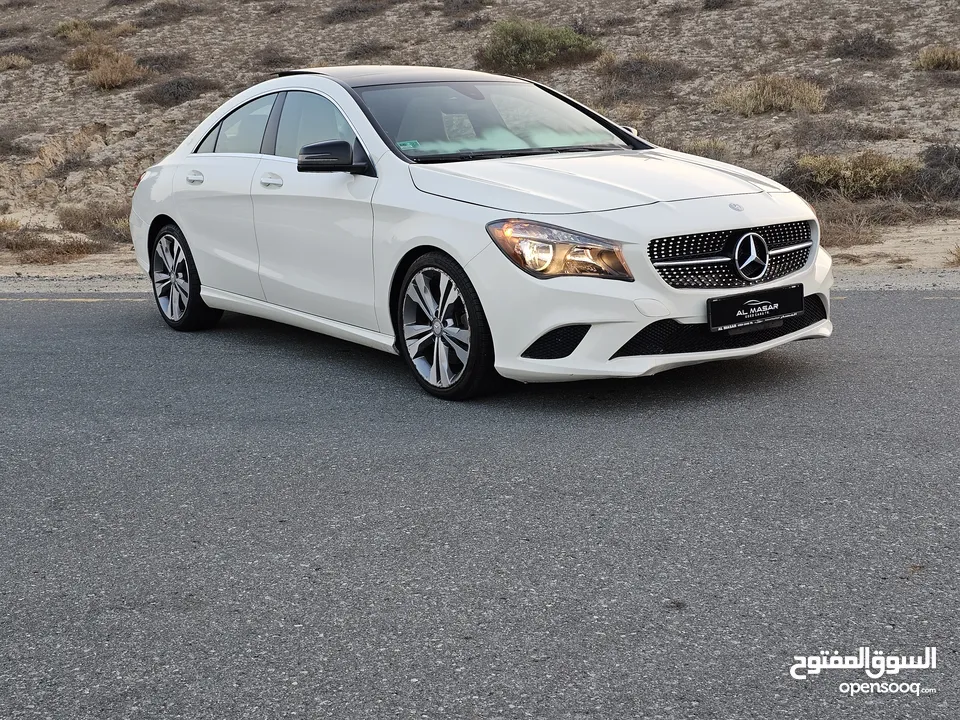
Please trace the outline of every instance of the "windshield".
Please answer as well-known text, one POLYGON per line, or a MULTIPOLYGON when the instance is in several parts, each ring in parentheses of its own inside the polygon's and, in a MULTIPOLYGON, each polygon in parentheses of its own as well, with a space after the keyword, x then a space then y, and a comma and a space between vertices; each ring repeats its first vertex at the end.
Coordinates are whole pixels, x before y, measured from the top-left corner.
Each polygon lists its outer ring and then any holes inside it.
POLYGON ((529 82, 481 82, 417 83, 363 87, 357 89, 368 109, 402 154, 415 161, 457 160, 580 150, 624 149, 630 146, 605 127, 574 107, 529 82))

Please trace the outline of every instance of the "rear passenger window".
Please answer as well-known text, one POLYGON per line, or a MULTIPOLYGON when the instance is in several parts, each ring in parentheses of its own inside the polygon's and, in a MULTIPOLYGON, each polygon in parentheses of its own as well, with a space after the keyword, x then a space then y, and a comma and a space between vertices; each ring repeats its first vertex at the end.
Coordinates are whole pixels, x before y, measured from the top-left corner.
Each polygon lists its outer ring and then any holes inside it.
POLYGON ((354 144, 356 136, 349 124, 334 104, 329 100, 314 93, 298 91, 292 91, 287 94, 281 114, 276 145, 276 156, 296 158, 301 148, 310 144, 333 140, 344 140, 354 144))
MULTIPOLYGON (((270 95, 250 102, 236 110, 225 118, 221 123, 215 146, 214 153, 260 153, 264 134, 272 108, 277 96, 270 95)), ((205 140, 201 147, 207 144, 205 140)))

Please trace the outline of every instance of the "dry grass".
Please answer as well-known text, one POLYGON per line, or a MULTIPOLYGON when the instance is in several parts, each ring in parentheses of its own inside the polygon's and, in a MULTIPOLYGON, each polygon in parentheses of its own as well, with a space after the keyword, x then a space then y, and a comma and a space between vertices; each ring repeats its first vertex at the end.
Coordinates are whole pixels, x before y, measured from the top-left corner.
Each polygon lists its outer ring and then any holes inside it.
POLYGON ((12 233, 20 229, 19 221, 13 218, 0 217, 0 234, 12 233))
POLYGON ((0 250, 14 253, 16 262, 27 264, 54 264, 68 262, 77 258, 102 251, 108 247, 104 242, 75 238, 66 239, 51 237, 40 230, 28 228, 20 228, 11 232, 0 233, 0 250))
POLYGON ((893 157, 876 151, 869 150, 852 156, 828 155, 804 155, 791 162, 777 179, 806 198, 840 197, 849 200, 857 200, 908 195, 914 191, 920 166, 917 162, 893 157))
POLYGON ((86 20, 73 19, 69 19, 60 22, 56 25, 52 33, 53 37, 60 39, 70 44, 77 45, 90 41, 91 37, 99 31, 86 20))
POLYGON ((496 23, 490 38, 478 50, 475 57, 479 68, 493 72, 516 74, 530 73, 557 67, 576 65, 595 58, 601 53, 601 47, 594 39, 580 34, 568 27, 555 27, 532 21, 509 20, 496 23))
POLYGON ((145 69, 138 65, 134 58, 124 53, 118 53, 112 57, 106 57, 90 70, 87 76, 88 83, 101 90, 111 90, 126 87, 137 83, 144 79, 148 73, 145 69))
POLYGON ((942 45, 934 45, 923 48, 919 53, 916 64, 919 69, 927 71, 956 71, 960 70, 960 48, 953 47, 942 45))
POLYGON ((620 61, 611 53, 604 53, 598 64, 598 73, 600 77, 600 101, 607 104, 613 104, 645 99, 652 93, 669 91, 677 82, 690 79, 696 76, 695 71, 672 59, 656 58, 646 54, 639 54, 620 61))
POLYGON ((205 93, 222 88, 221 83, 210 78, 190 76, 181 76, 146 87, 137 93, 137 97, 141 102, 165 108, 173 107, 198 98, 205 93))
POLYGON ((29 59, 23 56, 15 54, 5 54, 0 56, 0 72, 23 69, 30 67, 32 63, 29 59))
POLYGON ((724 162, 730 162, 732 158, 732 153, 728 144, 722 140, 715 138, 702 138, 688 141, 681 145, 680 151, 686 153, 724 162))
POLYGON ((66 66, 73 70, 92 70, 102 63, 113 61, 119 53, 112 45, 97 44, 81 45, 72 51, 66 56, 65 61, 66 66))
POLYGON ((877 88, 858 82, 845 82, 837 85, 830 89, 826 96, 826 105, 832 108, 861 109, 873 105, 877 100, 879 93, 877 88))
POLYGON ((898 52, 897 48, 889 41, 870 31, 860 31, 850 37, 837 35, 832 38, 829 48, 830 56, 863 61, 889 59, 896 56, 898 52))
POLYGON ((86 205, 73 205, 61 206, 58 210, 58 218, 63 229, 72 232, 82 233, 91 240, 106 245, 112 243, 130 242, 129 227, 129 203, 122 203, 93 203, 86 205))
POLYGON ((22 35, 29 34, 32 30, 31 26, 26 24, 18 24, 14 25, 8 25, 0 26, 0 40, 5 40, 11 38, 17 37, 22 35))
POLYGON ((958 244, 949 251, 947 259, 947 265, 950 267, 960 267, 960 244, 958 244))
POLYGON ((702 8, 706 11, 725 9, 733 6, 734 4, 733 0, 703 0, 702 8))
POLYGON ((0 9, 7 10, 14 10, 25 9, 33 7, 36 5, 36 0, 6 0, 6 2, 0 2, 0 9))
POLYGON ((796 112, 819 113, 825 110, 825 92, 820 86, 806 79, 780 75, 761 75, 745 85, 724 90, 719 94, 717 100, 719 105, 746 117, 773 112, 796 112))
POLYGON ((925 200, 940 201, 960 201, 960 145, 935 144, 927 147, 920 155, 923 165, 917 172, 915 192, 916 196, 925 200))

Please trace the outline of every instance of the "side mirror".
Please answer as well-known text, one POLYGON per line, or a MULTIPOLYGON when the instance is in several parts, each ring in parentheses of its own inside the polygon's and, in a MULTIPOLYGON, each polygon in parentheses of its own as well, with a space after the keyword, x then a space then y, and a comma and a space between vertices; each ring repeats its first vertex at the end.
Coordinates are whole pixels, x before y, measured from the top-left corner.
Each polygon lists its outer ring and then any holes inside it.
POLYGON ((332 140, 304 146, 299 152, 297 168, 299 172, 347 172, 355 174, 367 174, 371 168, 369 162, 361 146, 356 158, 352 144, 342 140, 332 140))
POLYGON ((637 128, 630 126, 622 125, 621 129, 635 136, 639 137, 639 132, 637 128))

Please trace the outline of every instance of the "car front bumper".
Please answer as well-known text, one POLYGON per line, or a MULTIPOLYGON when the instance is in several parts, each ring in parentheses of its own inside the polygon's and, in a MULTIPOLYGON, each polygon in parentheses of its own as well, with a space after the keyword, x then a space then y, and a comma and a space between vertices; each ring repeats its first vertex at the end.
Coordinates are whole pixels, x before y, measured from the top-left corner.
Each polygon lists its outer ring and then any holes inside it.
MULTIPOLYGON (((467 269, 479 295, 493 336, 496 370, 504 377, 525 382, 551 382, 598 378, 649 376, 672 368, 717 360, 747 357, 796 340, 829 337, 833 329, 830 318, 830 289, 833 283, 831 258, 818 244, 805 268, 778 279, 748 288, 698 289, 676 289, 664 282, 645 258, 646 246, 638 243, 630 248, 627 258, 636 278, 635 283, 593 278, 564 277, 545 280, 532 277, 513 265, 493 243, 470 262, 467 269), (826 318, 784 335, 744 347, 672 354, 614 356, 639 332, 653 323, 669 318, 681 324, 707 324, 707 299, 770 289, 802 283, 805 298, 819 298, 826 318), (557 359, 535 359, 522 356, 532 344, 549 331, 572 325, 590 325, 586 334, 570 355, 557 359)), ((756 339, 768 337, 758 333, 756 339)))

